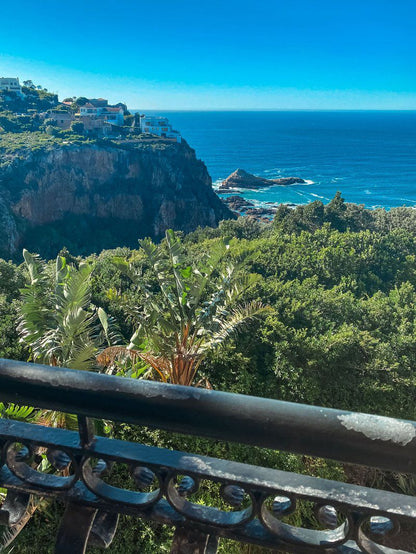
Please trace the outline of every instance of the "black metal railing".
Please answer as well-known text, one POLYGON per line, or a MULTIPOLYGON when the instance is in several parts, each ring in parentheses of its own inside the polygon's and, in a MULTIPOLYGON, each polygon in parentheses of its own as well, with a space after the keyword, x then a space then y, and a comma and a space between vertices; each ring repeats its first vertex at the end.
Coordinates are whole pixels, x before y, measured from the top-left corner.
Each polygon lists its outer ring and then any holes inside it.
POLYGON ((177 527, 171 552, 203 554, 215 553, 221 536, 283 552, 308 553, 323 552, 389 554, 404 552, 397 547, 401 540, 400 524, 409 530, 416 524, 416 497, 208 457, 138 444, 95 435, 91 417, 136 424, 184 434, 230 441, 370 466, 394 472, 416 473, 416 424, 412 422, 201 389, 155 383, 0 359, 0 400, 78 415, 79 432, 4 419, 0 421, 0 439, 2 446, 0 485, 9 491, 0 513, 0 522, 13 526, 24 516, 31 495, 59 498, 67 505, 57 539, 55 553, 84 553, 89 545, 109 546, 114 536, 119 514, 127 514, 177 527), (304 501, 313 507, 317 528, 300 528, 289 523, 288 518, 304 501), (200 482, 209 482, 213 488, 217 487, 220 500, 215 508, 196 498, 200 482), (116 463, 126 470, 125 486, 112 484, 109 476, 116 463), (46 456, 55 471, 42 472, 41 460, 46 456))

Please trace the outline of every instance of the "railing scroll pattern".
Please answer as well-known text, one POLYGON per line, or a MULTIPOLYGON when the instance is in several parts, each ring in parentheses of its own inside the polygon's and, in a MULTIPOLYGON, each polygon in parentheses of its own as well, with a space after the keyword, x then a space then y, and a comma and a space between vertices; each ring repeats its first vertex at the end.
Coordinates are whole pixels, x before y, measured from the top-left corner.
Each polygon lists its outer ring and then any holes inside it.
MULTIPOLYGON (((173 526, 176 530, 171 552, 183 554, 208 554, 217 552, 218 541, 223 537, 284 552, 305 553, 343 553, 392 554, 405 552, 394 545, 399 542, 401 525, 416 529, 416 497, 229 461, 93 435, 89 411, 73 404, 83 388, 100 377, 96 392, 102 390, 105 397, 109 390, 100 386, 105 382, 119 400, 119 411, 114 413, 116 420, 134 419, 128 410, 128 399, 135 397, 136 401, 160 402, 155 390, 179 412, 165 427, 177 430, 187 412, 188 399, 194 397, 195 390, 151 383, 129 383, 129 392, 117 390, 120 381, 112 377, 88 375, 87 382, 69 370, 57 370, 61 380, 52 378, 44 367, 0 361, 0 398, 16 401, 25 400, 43 408, 53 395, 61 410, 66 406, 68 413, 78 408, 79 432, 58 429, 9 420, 0 420, 1 465, 0 485, 9 491, 0 511, 0 523, 14 527, 24 518, 32 495, 58 498, 67 506, 56 541, 55 552, 60 554, 88 552, 88 546, 108 547, 115 536, 119 514, 125 514, 173 526), (305 502, 313 506, 318 528, 301 528, 290 524, 287 519, 305 502), (219 501, 216 507, 204 505, 198 494, 205 481, 218 488, 219 501), (118 464, 126 470, 125 487, 111 482, 112 469, 118 464), (45 455, 55 472, 45 473, 41 468, 45 455)), ((370 459, 390 451, 391 456, 377 464, 386 469, 415 472, 416 425, 410 422, 308 407, 316 417, 326 420, 327 441, 344 441, 346 450, 333 458, 348 461, 355 460, 367 446, 370 459)), ((251 413, 250 398, 199 390, 200 409, 209 415, 213 405, 221 412, 229 399, 243 402, 246 410, 232 416, 242 425, 249 411, 261 427, 264 418, 270 417, 269 407, 273 405, 284 414, 295 406, 256 398, 251 413)), ((303 425, 310 434, 314 421, 301 418, 289 425, 303 425)), ((279 437, 277 430, 282 423, 275 423, 276 436, 268 441, 282 442, 288 433, 286 428, 279 437)), ((303 446, 294 439, 291 451, 300 452, 303 446)), ((260 426, 258 437, 245 442, 263 442, 260 426)), ((313 439, 306 446, 305 454, 315 447, 313 439)), ((329 454, 323 447, 322 457, 329 454)), ((316 442, 323 440, 317 433, 316 442)), ((192 433, 198 435, 197 425, 192 433)))

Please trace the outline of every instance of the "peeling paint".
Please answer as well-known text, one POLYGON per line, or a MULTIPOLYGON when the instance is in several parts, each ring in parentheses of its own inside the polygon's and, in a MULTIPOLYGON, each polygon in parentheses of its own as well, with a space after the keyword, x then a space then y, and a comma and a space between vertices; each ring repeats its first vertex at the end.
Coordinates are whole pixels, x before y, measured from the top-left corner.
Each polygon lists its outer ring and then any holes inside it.
POLYGON ((162 400, 166 399, 167 400, 187 401, 200 400, 201 395, 198 391, 180 390, 177 388, 172 386, 172 388, 168 387, 163 387, 158 386, 154 387, 148 387, 145 394, 146 398, 158 398, 162 400))
POLYGON ((202 471, 202 472, 211 470, 210 464, 205 460, 202 459, 195 456, 182 456, 181 461, 187 464, 189 464, 189 469, 193 469, 197 471, 202 471))
POLYGON ((388 417, 365 414, 353 414, 341 415, 337 416, 343 426, 350 430, 360 433, 373 440, 389 441, 404 446, 411 442, 416 435, 416 430, 413 424, 396 420, 388 417))

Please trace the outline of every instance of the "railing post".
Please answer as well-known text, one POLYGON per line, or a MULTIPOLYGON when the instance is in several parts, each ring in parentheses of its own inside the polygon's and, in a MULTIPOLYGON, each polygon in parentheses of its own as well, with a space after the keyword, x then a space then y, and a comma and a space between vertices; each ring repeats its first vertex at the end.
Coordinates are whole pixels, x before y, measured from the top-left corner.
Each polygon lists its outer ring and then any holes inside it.
POLYGON ((78 421, 79 433, 82 446, 88 446, 94 441, 95 433, 95 428, 94 421, 90 418, 80 415, 77 416, 78 421))
POLYGON ((170 554, 216 554, 218 547, 218 538, 214 535, 208 535, 200 531, 182 527, 177 527, 174 535, 170 554))
POLYGON ((68 503, 66 507, 62 522, 58 532, 54 553, 57 554, 85 554, 90 532, 98 509, 86 506, 82 506, 72 503, 68 503))

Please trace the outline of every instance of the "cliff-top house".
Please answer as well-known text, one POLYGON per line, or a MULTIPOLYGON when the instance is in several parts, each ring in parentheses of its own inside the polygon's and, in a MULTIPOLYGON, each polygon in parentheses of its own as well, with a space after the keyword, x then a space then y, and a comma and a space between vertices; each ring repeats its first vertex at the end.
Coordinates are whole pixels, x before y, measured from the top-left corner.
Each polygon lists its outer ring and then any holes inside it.
POLYGON ((5 92, 13 92, 19 96, 23 96, 22 90, 20 85, 19 78, 5 77, 1 77, 0 80, 0 91, 5 92))
POLYGON ((93 99, 88 101, 85 105, 80 107, 79 117, 83 120, 83 118, 99 118, 112 125, 122 126, 124 123, 124 110, 121 105, 115 106, 108 106, 108 101, 104 99, 93 99))
POLYGON ((156 135, 165 138, 171 138, 176 139, 177 142, 181 143, 181 136, 179 132, 173 129, 167 118, 163 117, 142 115, 140 118, 140 128, 142 133, 148 133, 156 135))

